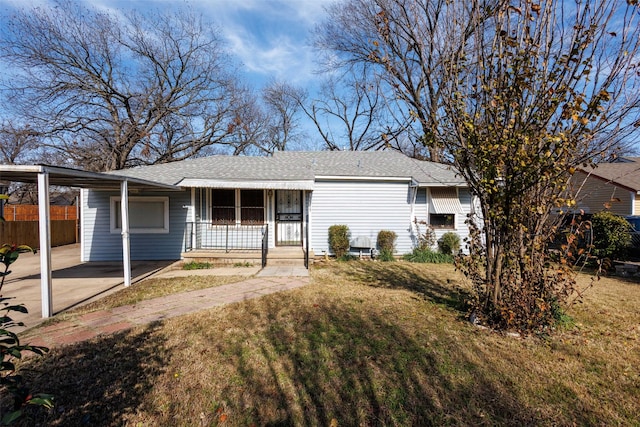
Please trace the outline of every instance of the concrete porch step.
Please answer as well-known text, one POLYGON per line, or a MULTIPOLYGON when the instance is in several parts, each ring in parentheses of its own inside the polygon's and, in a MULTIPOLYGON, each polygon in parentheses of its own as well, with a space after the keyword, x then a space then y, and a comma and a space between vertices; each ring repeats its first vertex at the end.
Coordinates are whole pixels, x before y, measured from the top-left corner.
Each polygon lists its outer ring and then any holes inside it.
MULTIPOLYGON (((192 261, 201 262, 209 262, 213 264, 227 264, 248 263, 256 265, 260 264, 262 254, 260 250, 234 250, 227 252, 221 250, 196 250, 182 253, 183 262, 187 263, 192 261)), ((304 266, 305 253, 302 247, 277 247, 268 249, 267 260, 267 265, 274 266, 304 266)), ((313 262, 313 253, 310 253, 310 262, 313 262)))

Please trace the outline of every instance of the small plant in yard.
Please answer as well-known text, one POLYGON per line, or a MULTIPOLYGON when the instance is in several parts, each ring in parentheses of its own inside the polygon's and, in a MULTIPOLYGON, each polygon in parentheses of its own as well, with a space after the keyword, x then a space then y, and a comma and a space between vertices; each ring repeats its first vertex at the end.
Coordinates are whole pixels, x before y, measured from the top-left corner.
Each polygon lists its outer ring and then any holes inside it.
POLYGON ((460 248, 460 238, 457 233, 451 232, 447 232, 439 239, 438 243, 438 247, 441 253, 449 255, 452 255, 458 252, 460 248))
POLYGON ((350 233, 349 229, 347 225, 331 225, 328 230, 329 238, 329 246, 331 250, 335 255, 339 259, 345 255, 348 251, 350 247, 350 233))
POLYGON ((421 250, 424 249, 430 249, 434 247, 436 243, 436 237, 435 232, 431 226, 425 221, 418 221, 417 219, 413 221, 415 226, 417 237, 417 241, 416 248, 421 250))
MULTIPOLYGON (((8 329, 25 325, 21 322, 16 322, 8 315, 13 312, 27 313, 27 308, 22 304, 12 305, 9 301, 14 298, 5 298, 0 295, 0 306, 4 313, 0 318, 0 351, 2 358, 0 365, 0 388, 10 394, 12 398, 12 405, 10 409, 0 408, 1 412, 0 422, 5 425, 14 423, 24 415, 24 409, 30 405, 41 406, 49 409, 53 407, 52 396, 45 394, 33 394, 26 385, 22 376, 15 373, 15 359, 21 359, 23 352, 29 351, 38 355, 42 355, 48 351, 47 347, 26 345, 21 344, 18 335, 8 329)), ((0 272, 0 293, 4 285, 6 277, 12 272, 8 269, 18 258, 20 254, 29 252, 36 253, 33 249, 25 245, 20 246, 5 244, 0 249, 0 262, 4 267, 4 271, 0 272)))
POLYGON ((246 267, 250 267, 253 265, 249 262, 237 262, 232 265, 237 268, 246 267))
POLYGON ((390 262, 395 261, 395 258, 393 254, 393 251, 388 249, 382 249, 379 254, 378 257, 379 260, 385 262, 390 262))
POLYGON ((182 268, 185 270, 193 270, 204 269, 208 269, 212 267, 212 264, 208 262, 204 262, 190 261, 192 262, 185 263, 182 268))

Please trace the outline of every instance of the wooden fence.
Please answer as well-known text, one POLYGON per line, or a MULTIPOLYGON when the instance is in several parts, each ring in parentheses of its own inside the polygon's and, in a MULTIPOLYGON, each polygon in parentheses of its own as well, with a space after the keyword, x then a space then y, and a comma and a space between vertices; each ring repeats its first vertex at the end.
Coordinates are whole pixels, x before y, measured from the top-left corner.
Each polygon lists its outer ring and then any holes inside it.
MULTIPOLYGON (((26 244, 36 249, 40 247, 39 236, 39 225, 38 221, 8 221, 6 222, 0 222, 0 245, 5 243, 14 244, 26 244)), ((77 220, 73 219, 69 220, 63 220, 51 221, 51 246, 59 246, 69 244, 77 243, 78 239, 77 224, 77 220)))
MULTIPOLYGON (((39 210, 38 205, 4 205, 4 219, 7 221, 38 221, 39 217, 39 210)), ((77 217, 77 206, 50 206, 50 218, 52 221, 63 220, 75 220, 77 217)))

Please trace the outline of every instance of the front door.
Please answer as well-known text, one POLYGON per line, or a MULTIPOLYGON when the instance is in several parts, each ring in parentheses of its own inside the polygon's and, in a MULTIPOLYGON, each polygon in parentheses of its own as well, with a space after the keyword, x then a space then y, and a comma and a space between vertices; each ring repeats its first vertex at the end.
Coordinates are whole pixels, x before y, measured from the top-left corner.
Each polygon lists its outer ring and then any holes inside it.
POLYGON ((302 192, 298 190, 278 190, 276 193, 276 246, 302 246, 302 192))

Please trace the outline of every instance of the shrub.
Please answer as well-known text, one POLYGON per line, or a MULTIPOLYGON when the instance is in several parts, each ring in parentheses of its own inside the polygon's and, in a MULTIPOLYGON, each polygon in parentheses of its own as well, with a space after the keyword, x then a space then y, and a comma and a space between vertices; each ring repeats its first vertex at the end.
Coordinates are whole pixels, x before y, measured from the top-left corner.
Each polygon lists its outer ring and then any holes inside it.
POLYGON ((460 248, 460 237, 456 233, 452 232, 446 232, 441 238, 438 242, 438 246, 441 253, 450 255, 454 254, 458 252, 460 248))
POLYGON ((382 230, 378 232, 377 241, 377 245, 381 253, 386 251, 393 254, 395 247, 395 243, 397 236, 395 232, 388 230, 382 230))
POLYGON ((630 224, 625 219, 607 211, 601 211, 592 216, 593 243, 594 247, 593 254, 599 258, 619 259, 624 258, 631 244, 630 224))
POLYGON ((388 249, 382 249, 379 254, 378 257, 379 260, 385 262, 390 262, 395 261, 395 258, 393 254, 393 251, 388 249))
POLYGON ((350 233, 349 229, 347 225, 331 225, 328 230, 329 238, 329 246, 331 250, 337 258, 341 258, 349 251, 350 245, 350 233))
POLYGON ((403 259, 410 262, 421 263, 453 263, 454 259, 452 255, 436 252, 428 248, 423 249, 417 248, 410 253, 403 256, 403 259))

